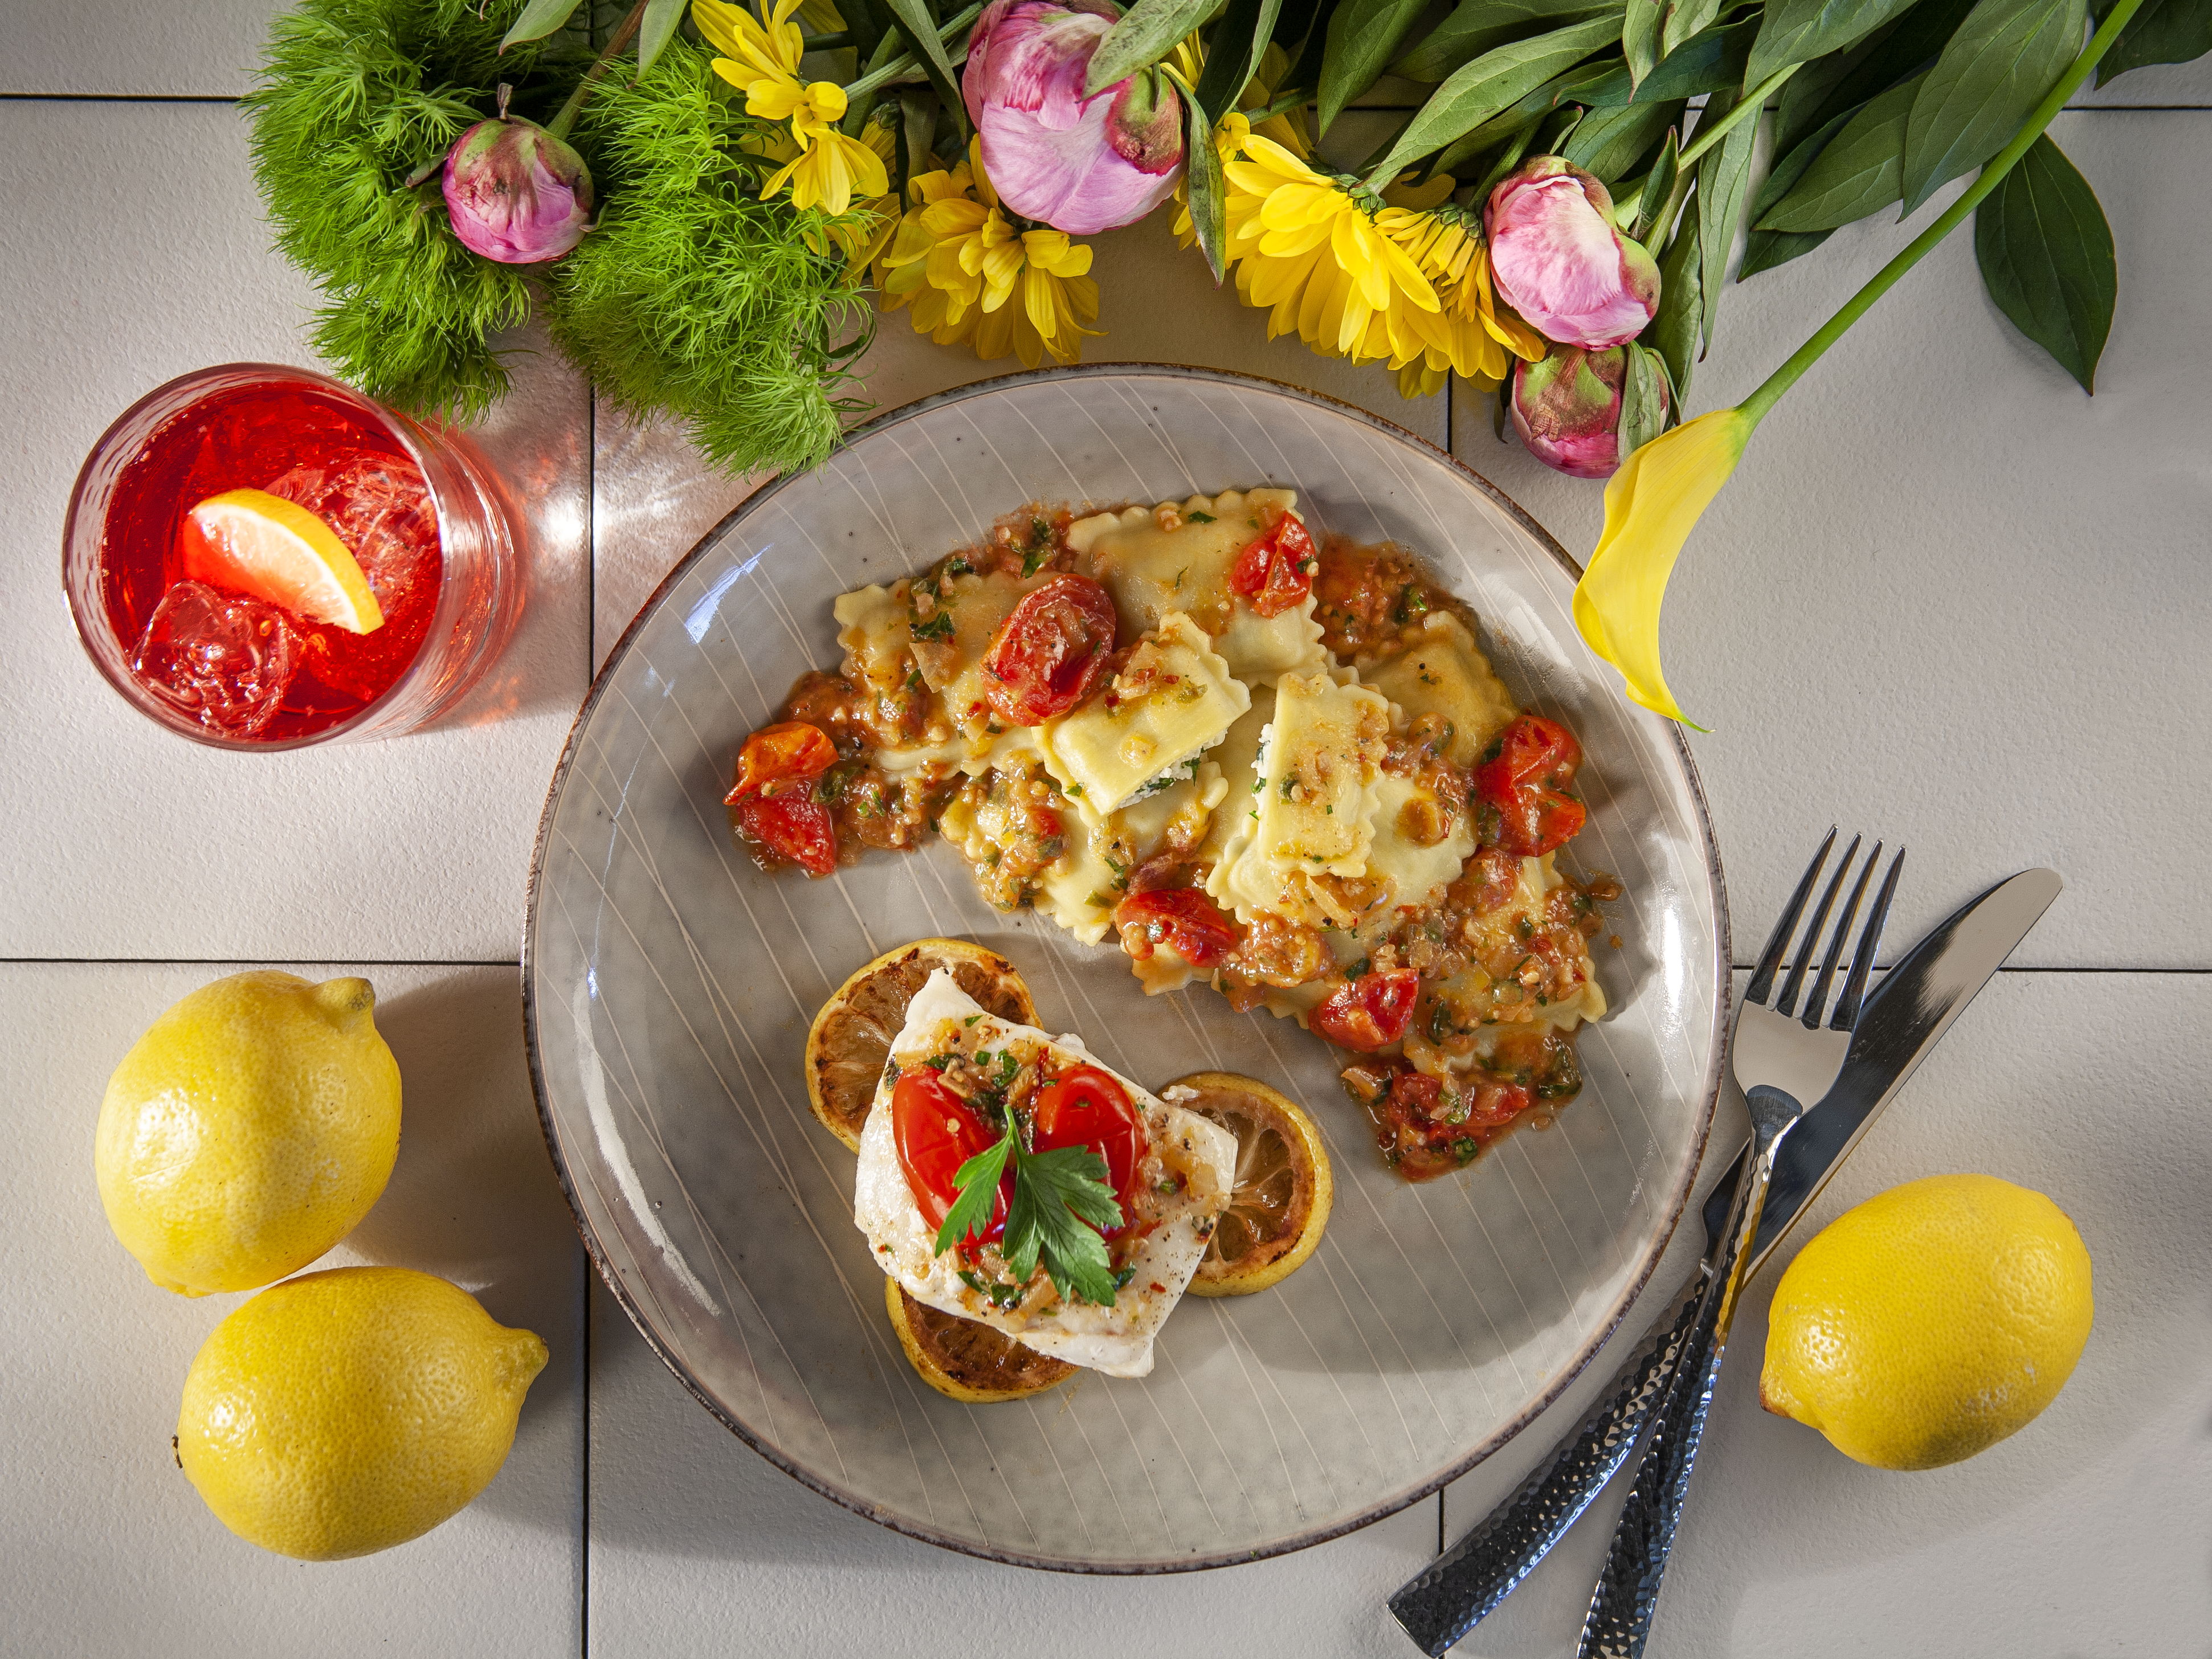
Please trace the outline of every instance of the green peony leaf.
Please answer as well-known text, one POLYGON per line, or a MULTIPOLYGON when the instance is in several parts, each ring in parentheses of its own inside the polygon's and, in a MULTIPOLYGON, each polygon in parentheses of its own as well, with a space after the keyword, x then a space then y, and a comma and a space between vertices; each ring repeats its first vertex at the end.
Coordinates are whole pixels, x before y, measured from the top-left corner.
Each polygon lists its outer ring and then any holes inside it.
MULTIPOLYGON (((1212 14, 1218 0, 1138 0, 1102 37, 1089 65, 1085 81, 1085 95, 1096 94, 1167 57, 1176 45, 1212 14)), ((903 21, 909 8, 927 17, 926 0, 890 0, 903 21)))
POLYGON ((1755 84, 1790 63, 1805 63, 1850 48, 1911 7, 1915 0, 1769 0, 1746 69, 1747 84, 1755 84))
POLYGON ((1620 15, 1626 0, 1460 0, 1455 10, 1389 68, 1392 74, 1419 81, 1436 83, 1480 54, 1542 31, 1602 15, 1620 15))
POLYGON ((1666 429, 1670 422, 1668 372, 1661 355, 1638 342, 1627 343, 1620 415, 1617 433, 1617 455, 1623 462, 1636 449, 1666 429))
MULTIPOLYGON (((1699 239, 1705 349, 1709 350, 1729 256, 1744 212, 1753 155, 1757 142, 1758 117, 1753 114, 1728 132, 1698 163, 1696 192, 1701 202, 1699 239)), ((1709 100, 1700 123, 1717 120, 1735 106, 1734 95, 1716 92, 1709 100)))
POLYGON ((1197 98, 1206 110, 1225 112, 1234 108, 1275 30, 1283 0, 1232 0, 1225 14, 1212 27, 1205 66, 1196 88, 1197 98))
POLYGON ((1611 44, 1617 31, 1608 15, 1491 51, 1455 71, 1432 94, 1399 137, 1381 165, 1371 170, 1367 182, 1378 191, 1407 164, 1471 131, 1565 70, 1611 44))
MULTIPOLYGON (((1849 120, 1852 112, 1846 111, 1831 117, 1823 125, 1798 142, 1772 166, 1753 201, 1750 216, 1754 227, 1773 206, 1783 199, 1806 172, 1820 152, 1849 120)), ((1753 228, 1747 235, 1736 279, 1740 283, 1808 252, 1827 240, 1832 231, 1789 232, 1753 228)))
MULTIPOLYGON (((2101 87, 2130 70, 2154 64, 2187 63, 2212 51, 2212 0, 2147 0, 2125 26, 2096 69, 2095 85, 2101 87)), ((2091 0, 2091 12, 2100 22, 2117 0, 2091 0)))
POLYGON ((1747 236, 1744 253, 1739 264, 1735 280, 1740 283, 1761 272, 1773 269, 1816 248, 1834 234, 1832 230, 1802 233, 1770 231, 1753 228, 1747 236))
POLYGON ((1591 111, 1577 125, 1569 141, 1557 153, 1609 184, 1623 179, 1682 118, 1684 105, 1678 100, 1669 103, 1627 105, 1591 111))
POLYGON ((1188 210, 1196 241, 1218 286, 1225 276, 1225 197, 1220 156, 1212 139, 1212 119, 1194 94, 1183 97, 1186 113, 1186 181, 1188 210))
POLYGON ((2081 50, 2086 18, 2084 0, 1980 0, 1919 84, 1906 131, 1899 185, 1905 215, 1914 211, 1946 182, 1987 161, 2010 140, 2081 50))
POLYGON ((1660 40, 1664 21, 1664 0, 1628 0, 1621 29, 1621 46, 1632 88, 1646 76, 1661 59, 1660 40))
POLYGON ((1661 295, 1660 306, 1644 337, 1665 361, 1676 397, 1677 413, 1686 398, 1702 328, 1703 301, 1698 217, 1701 206, 1694 194, 1682 216, 1679 229, 1660 260, 1661 295))
POLYGON ((1832 60, 1809 66, 1785 85, 1773 140, 1778 150, 1786 149, 1838 114, 1844 114, 1931 64, 1978 0, 1921 0, 1895 24, 1832 60))
POLYGON ((1316 96, 1316 132, 1326 132, 1345 106, 1370 87, 1393 58, 1425 7, 1425 0, 1344 0, 1329 19, 1316 96))
POLYGON ((1884 93, 1852 115, 1784 197, 1756 222, 1761 229, 1805 232, 1831 229, 1874 213, 1899 199, 1902 159, 1906 123, 1922 82, 1917 76, 1884 93))
POLYGON ((2089 392, 2112 319, 2117 290, 2115 250, 2110 228, 2093 189, 2046 134, 2041 137, 1976 210, 1975 252, 1985 289, 2014 325, 2046 351, 2089 392))
POLYGON ((1705 31, 1715 20, 1722 10, 1723 0, 1670 0, 1659 40, 1662 59, 1705 31))

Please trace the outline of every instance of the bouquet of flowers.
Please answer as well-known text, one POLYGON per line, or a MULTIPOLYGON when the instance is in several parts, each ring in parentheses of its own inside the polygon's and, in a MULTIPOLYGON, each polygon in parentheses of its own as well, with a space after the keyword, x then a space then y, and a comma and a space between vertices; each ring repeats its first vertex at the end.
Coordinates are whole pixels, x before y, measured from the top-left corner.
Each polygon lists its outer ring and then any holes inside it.
POLYGON ((835 443, 876 307, 980 357, 1073 362, 1101 320, 1088 237, 1162 211, 1221 283, 1318 354, 1388 366, 1407 397, 1434 393, 1454 374, 1490 391, 1531 453, 1563 472, 1608 479, 1606 527, 1577 597, 1577 623, 1641 702, 1680 719, 1658 664, 1658 606, 1676 555, 1768 409, 1906 269, 1971 216, 1984 283, 2004 315, 2090 390, 2117 291, 2114 242, 2093 191, 2043 130, 2085 80, 2212 50, 2212 0, 641 0, 614 21, 568 0, 309 0, 281 24, 254 112, 259 172, 283 246, 331 294, 318 344, 369 392, 416 408, 473 413, 504 386, 492 337, 542 307, 556 343, 623 405, 684 419, 708 454, 733 469, 811 465, 835 443), (1965 192, 1741 405, 1680 422, 1694 366, 1712 339, 1732 262, 1736 283, 1815 251, 1837 228, 1896 208, 1909 214, 1966 173, 1965 192), (1393 105, 1381 143, 1348 155, 1340 118, 1362 98, 1393 105))

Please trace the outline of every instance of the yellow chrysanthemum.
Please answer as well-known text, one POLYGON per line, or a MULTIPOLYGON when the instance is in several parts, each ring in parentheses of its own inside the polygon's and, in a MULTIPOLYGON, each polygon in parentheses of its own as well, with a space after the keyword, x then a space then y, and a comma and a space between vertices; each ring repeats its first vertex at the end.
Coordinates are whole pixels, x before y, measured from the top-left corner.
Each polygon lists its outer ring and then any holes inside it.
POLYGON ((804 46, 800 28, 788 20, 801 0, 777 0, 766 24, 728 0, 693 0, 693 16, 708 41, 725 54, 711 61, 715 74, 745 93, 747 112, 769 121, 787 122, 798 151, 763 184, 762 200, 774 198, 789 185, 793 207, 803 210, 817 205, 834 216, 846 213, 856 196, 867 199, 884 196, 890 188, 884 158, 871 145, 836 130, 848 106, 845 91, 833 82, 800 82, 797 74, 804 46))
POLYGON ((1376 215, 1377 228, 1407 252, 1435 287, 1441 302, 1437 313, 1407 313, 1396 335, 1401 342, 1419 342, 1418 351, 1393 354, 1401 393, 1410 397, 1438 390, 1452 372, 1485 388, 1495 387, 1510 373, 1514 357, 1537 362, 1549 349, 1544 338, 1509 311, 1500 311, 1492 286, 1486 245, 1473 213, 1446 205, 1455 181, 1441 174, 1419 191, 1395 190, 1386 194, 1391 204, 1376 215))
POLYGON ((1085 326, 1097 316, 1097 287, 1089 274, 1091 249, 1046 226, 1025 228, 1005 211, 981 166, 979 141, 971 141, 969 158, 953 169, 921 174, 909 181, 910 206, 878 263, 878 301, 884 310, 908 309, 915 328, 940 344, 967 343, 986 361, 1012 355, 1033 369, 1048 355, 1064 365, 1079 361, 1082 338, 1102 332, 1085 326))

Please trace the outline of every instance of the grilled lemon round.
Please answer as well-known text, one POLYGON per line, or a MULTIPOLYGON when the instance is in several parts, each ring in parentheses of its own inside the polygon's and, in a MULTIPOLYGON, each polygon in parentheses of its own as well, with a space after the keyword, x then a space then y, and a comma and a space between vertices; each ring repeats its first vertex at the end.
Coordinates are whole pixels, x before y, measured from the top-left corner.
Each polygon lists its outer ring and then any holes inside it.
POLYGON ((1267 1085, 1237 1074, 1208 1072, 1188 1075, 1162 1091, 1163 1096, 1228 1129, 1237 1138, 1237 1152, 1231 1200, 1209 1241, 1207 1251, 1188 1289, 1200 1297, 1243 1295, 1266 1289, 1288 1276, 1310 1256, 1322 1237, 1333 1204, 1333 1178, 1328 1154, 1316 1124, 1297 1105, 1267 1085))

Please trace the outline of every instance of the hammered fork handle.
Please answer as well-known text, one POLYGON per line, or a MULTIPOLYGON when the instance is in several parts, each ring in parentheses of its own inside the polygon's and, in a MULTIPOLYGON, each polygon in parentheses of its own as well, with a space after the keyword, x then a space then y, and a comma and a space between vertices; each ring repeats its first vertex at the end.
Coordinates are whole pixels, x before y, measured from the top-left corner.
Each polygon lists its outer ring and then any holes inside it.
POLYGON ((1513 1493, 1468 1534, 1389 1598, 1389 1610, 1424 1652, 1439 1656, 1504 1600, 1554 1547, 1626 1462, 1668 1387, 1701 1299, 1705 1275, 1693 1276, 1585 1415, 1513 1493))
POLYGON ((1641 1659, 1708 1414, 1778 1149, 1805 1108, 1783 1091, 1757 1086, 1746 1093, 1755 1133, 1735 1189, 1723 1251, 1709 1263, 1680 1358, 1654 1418, 1644 1456, 1619 1522, 1586 1618, 1577 1659, 1641 1659))

